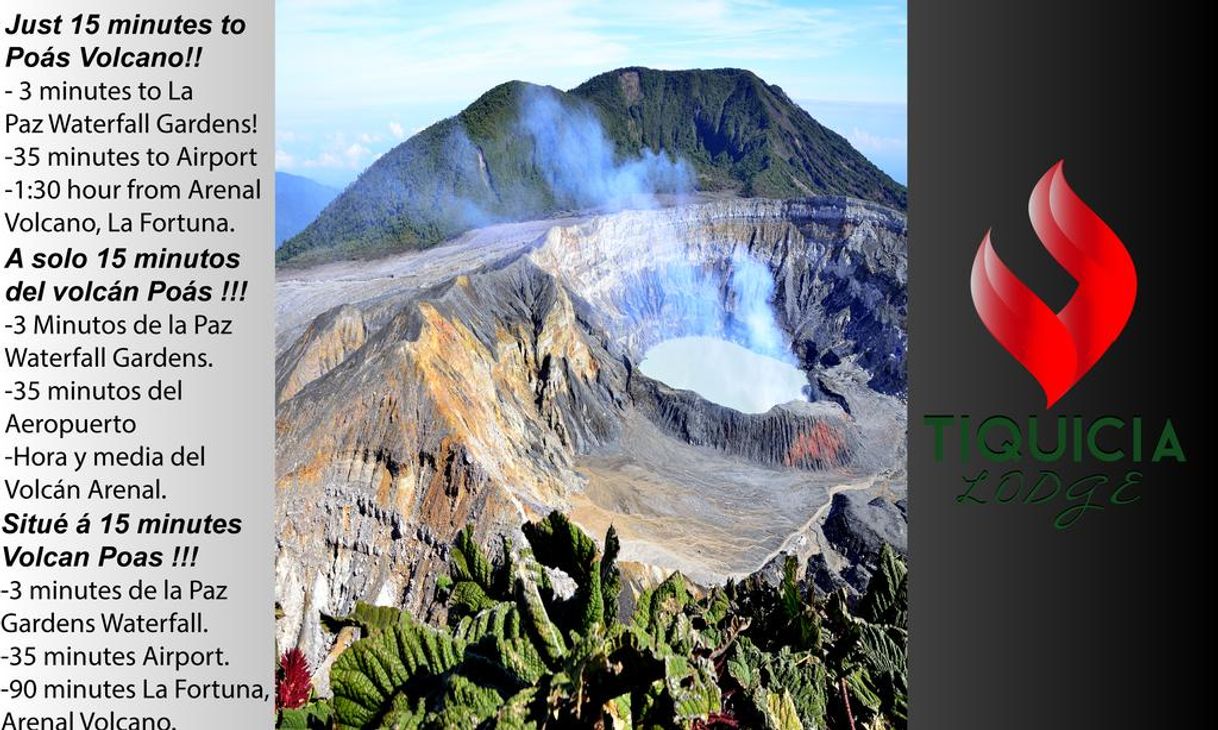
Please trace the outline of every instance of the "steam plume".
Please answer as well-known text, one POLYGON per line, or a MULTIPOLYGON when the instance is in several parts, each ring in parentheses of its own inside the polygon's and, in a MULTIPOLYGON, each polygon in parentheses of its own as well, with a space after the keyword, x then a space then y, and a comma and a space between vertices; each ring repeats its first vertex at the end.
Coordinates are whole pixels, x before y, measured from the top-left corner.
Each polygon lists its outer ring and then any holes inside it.
POLYGON ((537 165, 556 198, 576 208, 594 208, 618 210, 628 206, 649 207, 654 203, 654 196, 661 193, 686 193, 693 189, 693 173, 684 160, 674 160, 665 154, 644 149, 638 157, 617 161, 615 148, 592 109, 586 105, 561 100, 550 88, 527 87, 522 98, 518 128, 534 142, 537 165))

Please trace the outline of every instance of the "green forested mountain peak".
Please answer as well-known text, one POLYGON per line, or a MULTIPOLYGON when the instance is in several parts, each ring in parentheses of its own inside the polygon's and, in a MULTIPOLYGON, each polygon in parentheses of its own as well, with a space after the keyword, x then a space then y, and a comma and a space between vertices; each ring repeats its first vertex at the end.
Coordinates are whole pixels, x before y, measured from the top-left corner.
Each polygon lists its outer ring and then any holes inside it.
POLYGON ((519 81, 506 82, 487 91, 459 114, 428 127, 379 158, 306 229, 279 248, 278 260, 298 263, 367 256, 432 246, 465 230, 494 222, 545 217, 561 211, 622 207, 643 194, 688 191, 727 191, 743 196, 787 198, 837 193, 870 200, 903 210, 907 192, 852 147, 844 138, 818 123, 783 92, 745 69, 666 71, 634 67, 602 73, 568 92, 519 81))

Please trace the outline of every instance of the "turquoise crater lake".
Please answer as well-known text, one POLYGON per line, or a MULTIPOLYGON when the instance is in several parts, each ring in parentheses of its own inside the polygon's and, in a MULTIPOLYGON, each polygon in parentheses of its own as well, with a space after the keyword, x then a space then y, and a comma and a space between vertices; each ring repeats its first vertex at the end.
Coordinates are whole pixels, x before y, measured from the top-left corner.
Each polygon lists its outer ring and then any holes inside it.
POLYGON ((695 392, 707 400, 746 413, 762 413, 777 405, 794 400, 807 400, 802 390, 807 384, 807 376, 793 365, 778 359, 757 353, 730 341, 706 336, 690 336, 666 340, 652 347, 638 366, 642 373, 671 387, 695 392))

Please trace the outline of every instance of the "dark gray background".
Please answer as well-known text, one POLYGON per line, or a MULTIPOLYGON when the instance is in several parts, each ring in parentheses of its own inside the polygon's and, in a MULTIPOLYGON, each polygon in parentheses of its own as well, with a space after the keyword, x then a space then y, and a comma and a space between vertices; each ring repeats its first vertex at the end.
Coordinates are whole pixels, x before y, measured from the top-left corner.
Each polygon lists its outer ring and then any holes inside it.
POLYGON ((1165 728, 1204 717, 1205 677, 1188 673, 1181 661, 1208 643, 1209 612, 1198 599, 1206 584, 1200 541, 1210 521, 1211 481, 1201 472, 1209 427, 1199 419, 1210 381, 1199 347, 1211 337, 1201 296, 1209 286, 1209 185, 1194 183, 1212 176, 1209 134, 1199 103, 1211 85, 1201 77, 1198 49, 1208 46, 1202 21, 1172 12, 1169 5, 1050 2, 920 2, 910 7, 910 456, 912 596, 911 638, 912 726, 916 728, 1165 728), (1050 507, 956 505, 963 466, 931 461, 931 430, 921 424, 924 413, 1025 415, 1045 412, 1038 384, 983 330, 969 296, 969 271, 981 236, 992 225, 996 249, 1016 273, 1055 308, 1067 301, 1073 282, 1039 244, 1027 220, 1027 199, 1040 174, 1062 157, 1070 185, 1115 230, 1130 250, 1139 274, 1139 295, 1129 326, 1097 366, 1054 407, 1052 414, 1171 416, 1191 462, 1147 467, 1139 504, 1087 515, 1070 532, 1055 531, 1050 507))

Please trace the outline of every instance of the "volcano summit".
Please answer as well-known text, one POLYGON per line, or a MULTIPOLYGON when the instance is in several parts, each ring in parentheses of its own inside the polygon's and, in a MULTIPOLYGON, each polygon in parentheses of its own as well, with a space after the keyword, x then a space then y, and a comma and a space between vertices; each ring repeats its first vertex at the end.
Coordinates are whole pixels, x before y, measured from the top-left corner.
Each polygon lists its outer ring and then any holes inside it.
POLYGON ((903 211, 907 192, 837 134, 817 122, 779 88, 742 69, 664 71, 635 67, 603 73, 567 92, 514 80, 494 87, 457 115, 434 124, 382 156, 300 234, 286 241, 277 253, 278 261, 296 265, 430 247, 472 228, 498 222, 530 220, 576 210, 634 207, 656 193, 677 193, 690 190, 781 200, 815 195, 841 195, 873 201, 903 211))

